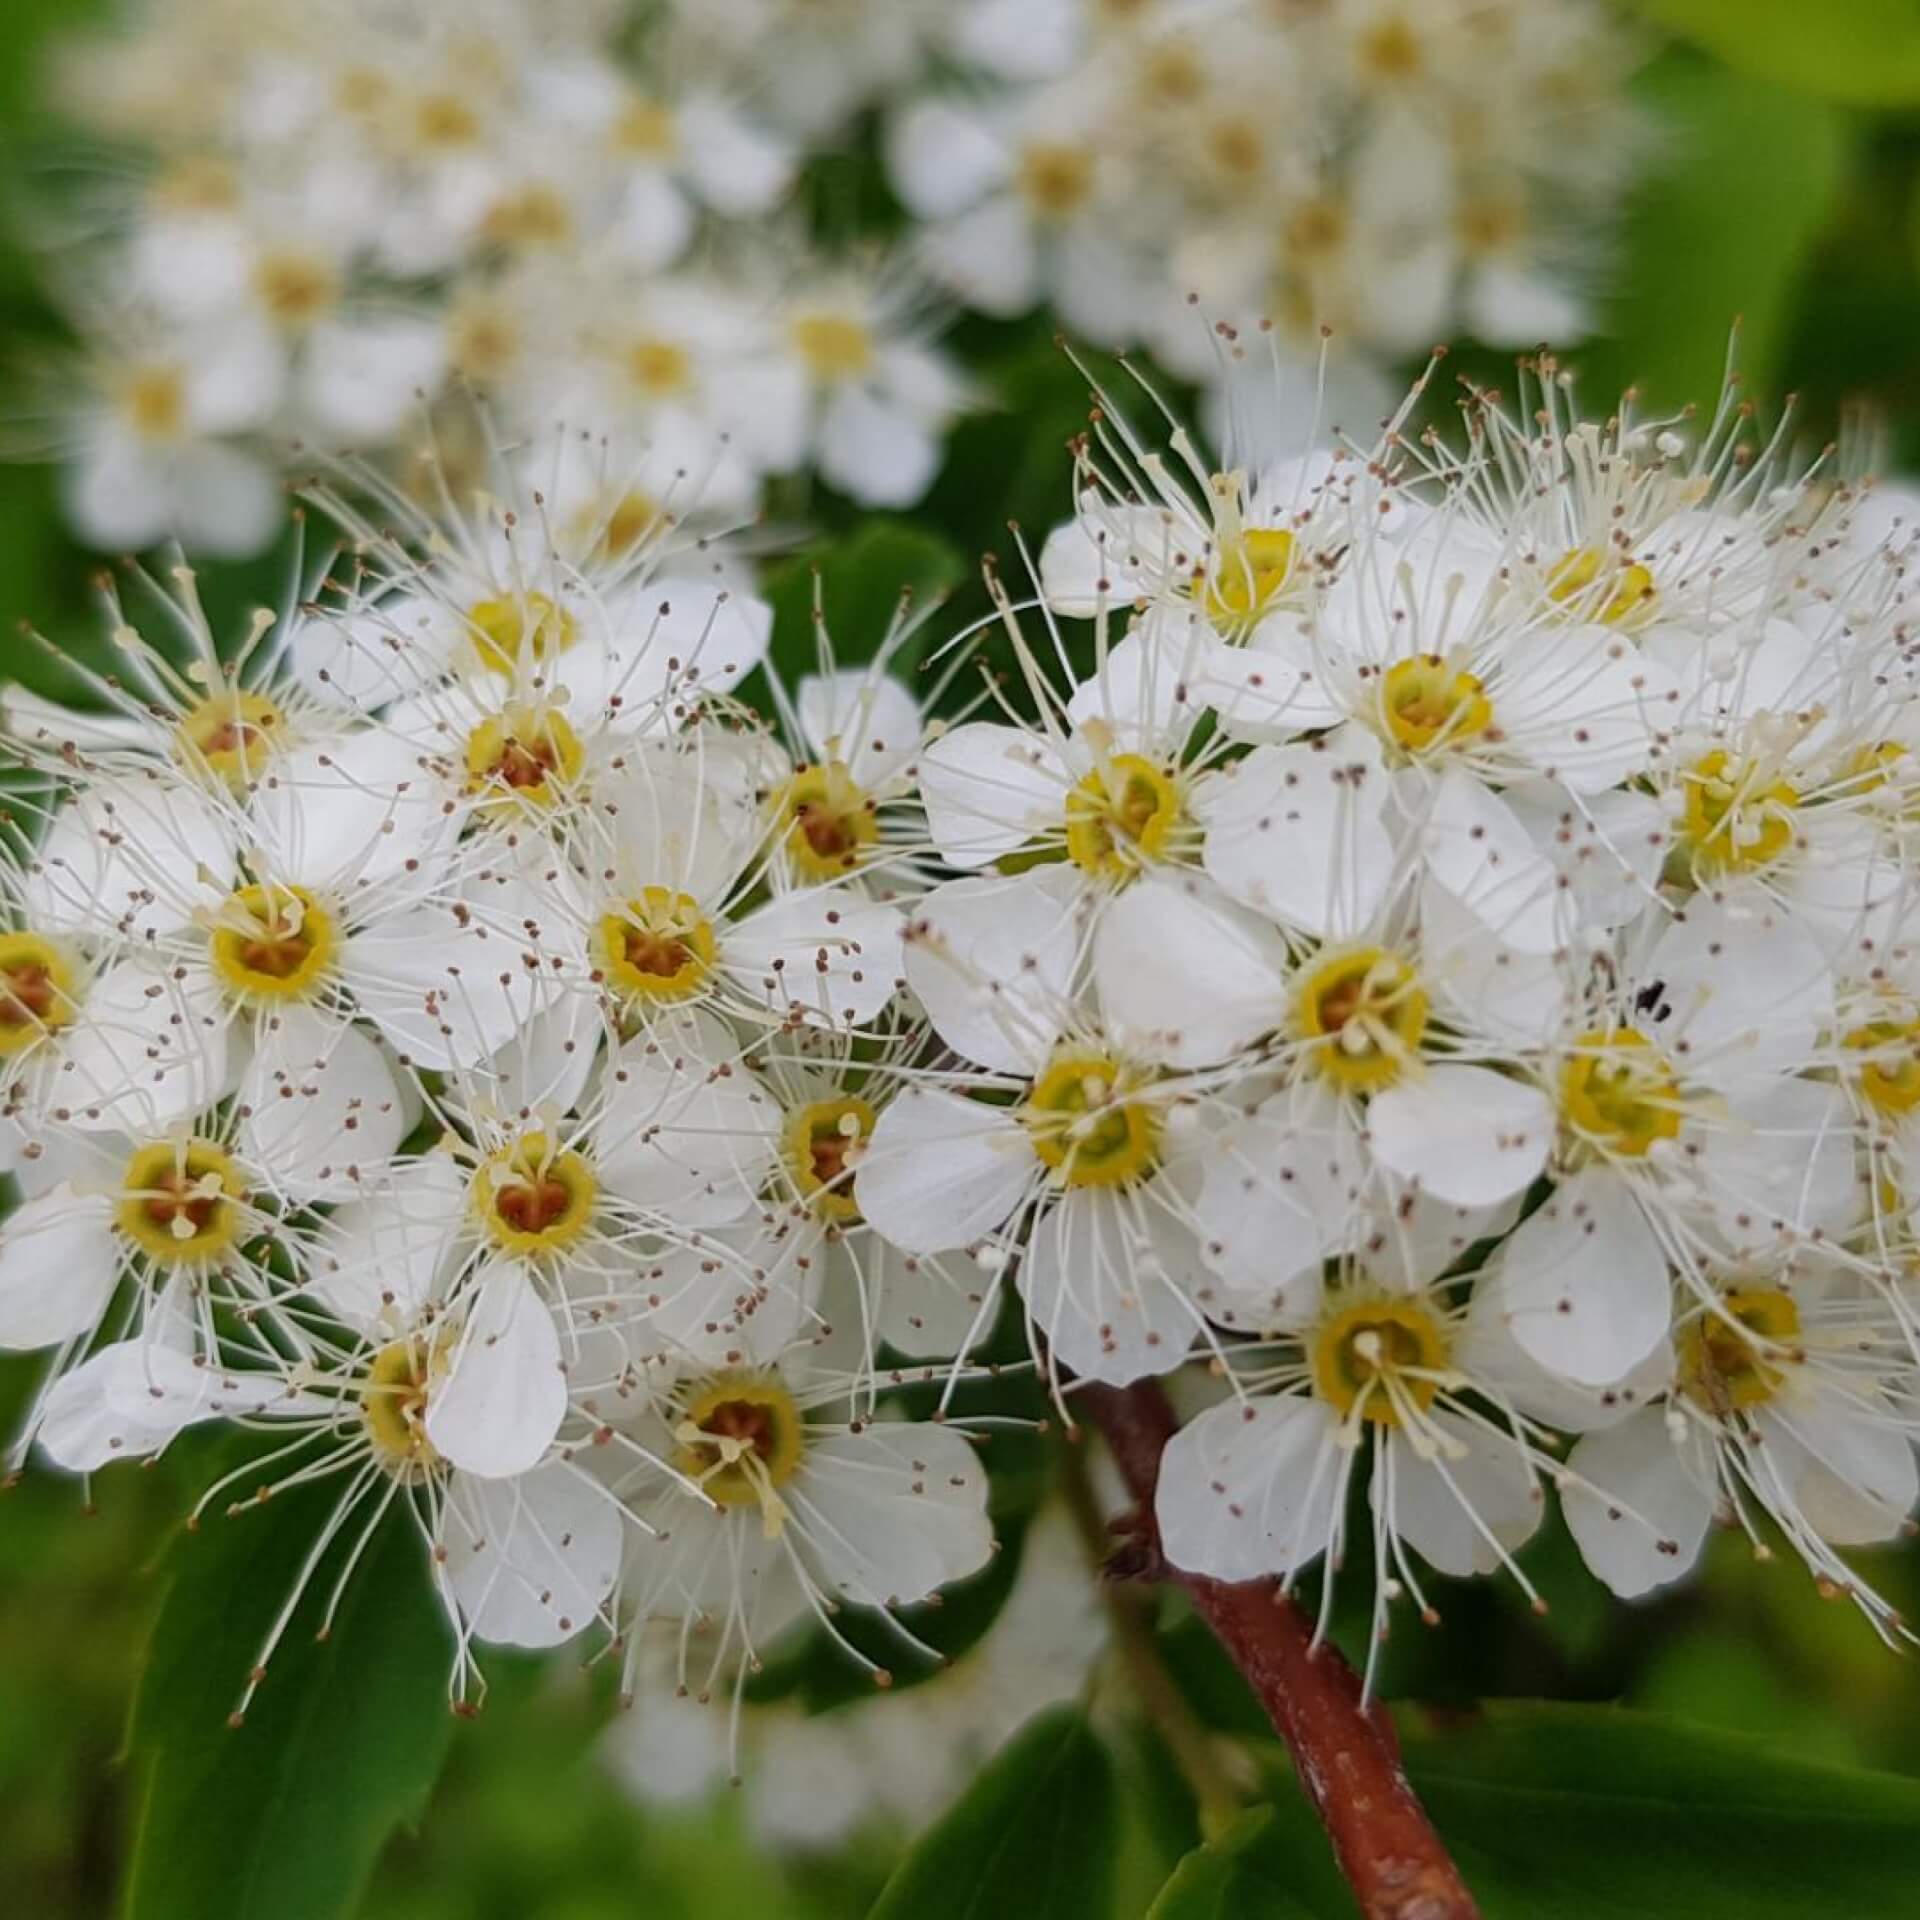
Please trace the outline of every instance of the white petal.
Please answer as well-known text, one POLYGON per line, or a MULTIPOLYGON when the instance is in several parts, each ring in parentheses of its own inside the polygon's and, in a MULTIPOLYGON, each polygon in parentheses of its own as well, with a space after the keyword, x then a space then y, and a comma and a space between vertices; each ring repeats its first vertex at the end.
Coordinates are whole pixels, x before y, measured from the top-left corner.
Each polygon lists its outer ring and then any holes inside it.
POLYGON ((352 1193, 363 1170, 370 1173, 397 1150, 407 1130, 406 1104, 387 1058, 369 1037, 338 1017, 297 1001, 261 1021, 252 1054, 237 1089, 243 1147, 281 1193, 305 1203, 352 1193))
POLYGON ((857 667, 801 677, 794 700, 801 730, 809 751, 818 759, 843 761, 856 784, 869 793, 881 788, 912 761, 919 747, 922 726, 919 704, 910 691, 890 674, 857 667))
POLYGON ((1038 835, 1062 828, 1071 781, 1049 741, 1015 728, 987 722, 965 722, 926 744, 920 759, 921 793, 931 833, 944 859, 965 870, 985 866, 1017 850, 1038 835))
POLYGON ((954 1428, 877 1421, 857 1433, 825 1433, 810 1440, 801 1472, 787 1491, 797 1524, 815 1555, 827 1587, 858 1604, 910 1603, 985 1565, 992 1551, 992 1532, 986 1509, 987 1480, 972 1445, 954 1428))
POLYGON ((504 1479, 528 1472, 545 1456, 566 1414, 567 1397, 559 1336, 552 1313, 520 1264, 498 1260, 476 1274, 470 1307, 445 1377, 431 1388, 425 1424, 426 1436, 438 1452, 463 1472, 490 1479, 504 1479))
POLYGON ((1197 1068, 1223 1061, 1283 1025, 1289 1008, 1289 957, 1285 941, 1270 924, 1232 903, 1199 877, 1166 873, 1143 876, 1109 904, 1097 922, 1093 950, 1094 978, 1107 1031, 1123 1044, 1177 1067, 1197 1068))
POLYGON ((197 908, 214 903, 232 888, 235 865, 234 836, 227 817, 213 799, 180 782, 156 777, 150 781, 99 779, 58 809, 28 868, 22 891, 26 916, 41 932, 117 934, 140 939, 186 926, 197 908))
POLYGON ((1010 1111, 945 1092, 908 1086, 882 1112, 856 1176, 856 1193, 863 1216, 890 1241, 909 1252, 927 1254, 968 1247, 1006 1223, 1039 1168, 1026 1130, 1010 1111))
POLYGON ((1436 1197, 1460 1206, 1486 1206, 1523 1191, 1543 1168, 1556 1131, 1552 1105, 1537 1088, 1481 1067, 1442 1065, 1409 1075, 1373 1098, 1368 1109, 1368 1132, 1382 1165, 1436 1197))
POLYGON ((1069 1189, 1037 1222, 1016 1278, 1032 1319, 1055 1359, 1079 1376, 1121 1385, 1146 1376, 1171 1372, 1185 1360, 1200 1329, 1199 1313, 1185 1291, 1192 1263, 1176 1270, 1166 1258, 1163 1238, 1149 1230, 1145 1216, 1154 1201, 1094 1188, 1069 1189))
POLYGON ((1897 1538, 1920 1497, 1920 1475, 1911 1438, 1888 1407, 1864 1412, 1832 1395, 1801 1405, 1777 1408, 1765 1426, 1774 1466, 1804 1518, 1825 1541, 1842 1546, 1867 1545, 1897 1538))
POLYGON ((781 895, 736 923, 722 937, 719 962, 743 996, 783 1017, 793 1016, 820 1026, 863 1025, 881 1015, 904 977, 903 922, 899 910, 844 888, 826 887, 781 895))
POLYGON ((1502 1549, 1509 1553, 1529 1537, 1544 1515, 1544 1495, 1514 1440, 1450 1412, 1436 1409, 1427 1418, 1439 1430, 1441 1450, 1432 1458, 1421 1458, 1403 1431, 1390 1434, 1391 1464, 1378 1458, 1369 1494, 1376 1513, 1387 1507, 1389 1524, 1435 1568, 1458 1577, 1494 1572, 1502 1563, 1502 1549))
POLYGON ((1526 758, 1540 773, 1579 793, 1599 793, 1644 770, 1660 730, 1674 724, 1677 702, 1672 674, 1610 628, 1594 625, 1556 625, 1533 629, 1511 644, 1495 694, 1496 715, 1506 748, 1526 758))
POLYGON ((905 975, 941 1039, 966 1058, 988 1068, 1031 1074, 1060 1033, 1074 989, 1084 934, 1077 909, 1083 892, 1075 872, 1047 865, 1007 878, 976 877, 941 884, 918 904, 905 947, 905 975))
POLYGON ((1637 1598, 1692 1571, 1714 1515, 1711 1485, 1688 1470, 1687 1458, 1670 1434, 1664 1410, 1656 1406, 1615 1427, 1583 1437, 1568 1459, 1569 1480, 1560 1493, 1563 1515, 1586 1564, 1611 1591, 1623 1598, 1637 1598))
POLYGON ((889 179, 904 203, 921 220, 939 220, 967 208, 1011 176, 1013 162, 1003 142, 990 130, 983 116, 968 111, 962 104, 930 99, 916 102, 888 121, 883 142, 889 179))
POLYGON ((277 879, 329 893, 367 885, 440 861, 459 823, 444 811, 441 785, 423 770, 417 748, 397 735, 372 730, 297 749, 276 758, 253 794, 254 823, 277 879))
POLYGON ((112 1225, 112 1206, 105 1197, 81 1196, 64 1184, 16 1208, 0 1230, 0 1349, 29 1350, 62 1344, 92 1330, 109 1303, 119 1272, 119 1249, 112 1225))
POLYGON ((365 1332, 390 1325, 396 1332, 413 1321, 419 1309, 436 1294, 454 1247, 472 1217, 470 1178, 449 1154, 434 1152, 389 1173, 379 1186, 332 1209, 308 1270, 308 1289, 346 1323, 365 1332))
POLYGON ((1325 1550, 1336 1530, 1349 1457, 1335 1446, 1332 1409, 1314 1398, 1281 1397, 1221 1403, 1192 1419, 1167 1443, 1161 1464, 1156 1513, 1163 1550, 1173 1565, 1228 1582, 1296 1572, 1325 1550))
POLYGON ((156 956, 136 955, 110 966, 92 982, 73 1026, 61 1034, 59 1067, 49 1078, 48 1091, 53 1107, 79 1129, 116 1131, 138 1137, 156 1134, 212 1104, 229 1089, 229 1021, 216 984, 204 967, 167 965, 156 956))
POLYGON ((1202 810, 1207 829, 1204 860, 1208 874, 1233 898, 1292 927, 1322 938, 1344 938, 1367 926, 1384 898, 1394 873, 1394 848, 1382 817, 1388 788, 1375 748, 1353 728, 1316 747, 1260 747, 1207 790, 1202 810))
POLYGON ((953 218, 921 229, 919 249, 929 274, 984 313, 1005 319, 1021 313, 1033 304, 1039 292, 1039 258, 1033 226, 1020 200, 1009 194, 997 194, 953 218))
POLYGON ((619 1511, 610 1497, 576 1468, 556 1463, 512 1481, 459 1482, 444 1534, 448 1576, 461 1609, 479 1639, 539 1649, 559 1645, 589 1626, 611 1593, 619 1569, 623 1537, 619 1511))
POLYGON ((1572 917, 1570 903, 1564 903, 1553 867, 1503 800, 1465 772, 1454 770, 1444 774, 1426 799, 1420 839, 1431 880, 1462 903, 1504 943, 1523 953, 1549 953, 1564 944, 1572 917))
POLYGON ((1256 1302, 1265 1302, 1261 1317, 1272 1324, 1298 1323, 1317 1303, 1320 1266, 1329 1255, 1349 1248, 1362 1228, 1361 1197, 1368 1171, 1365 1153, 1338 1102, 1310 1097, 1290 1092, 1269 1101, 1254 1115, 1237 1121, 1206 1137, 1202 1154, 1206 1172, 1193 1208, 1203 1257, 1231 1290, 1249 1297, 1231 1304, 1235 1321, 1256 1312, 1256 1302))
POLYGON ((1724 904, 1697 898, 1657 942, 1646 964, 1647 978, 1662 981, 1671 1015, 1662 1023, 1661 1043, 1670 1049, 1684 1035, 1691 1074, 1722 1083, 1752 1073, 1791 1071, 1805 1064, 1833 1014, 1832 979, 1820 945, 1792 917, 1761 897, 1744 893, 1724 904))
POLYGON ((433 321, 409 315, 380 315, 350 321, 322 320, 308 332, 301 375, 301 406, 320 435, 338 445, 361 446, 390 438, 421 410, 443 378, 447 360, 445 329, 433 321))
POLYGON ((1189 688, 1201 648, 1197 629, 1183 622, 1137 622, 1124 639, 1106 650, 1092 673, 1076 687, 1066 706, 1067 718, 1078 730, 1098 721, 1120 751, 1139 751, 1158 757, 1201 717, 1202 708, 1189 688))
POLYGON ((613 1086, 598 1129, 601 1177, 607 1186, 634 1205, 657 1212, 684 1226, 711 1226, 739 1218, 754 1207, 777 1154, 781 1116, 774 1101, 736 1061, 731 1037, 716 1021, 703 1017, 630 1042, 609 1063, 613 1086))
POLYGON ((871 507, 908 507, 922 498, 940 467, 941 441, 917 412, 886 401, 862 386, 844 385, 831 396, 822 419, 817 459, 823 478, 859 504, 871 507))
POLYGON ((1543 1367, 1581 1384, 1604 1387, 1622 1379, 1665 1337, 1672 1321, 1668 1261, 1625 1180, 1605 1167, 1593 1167, 1566 1179, 1515 1233, 1504 1251, 1504 1282, 1510 1329, 1519 1345, 1543 1367))

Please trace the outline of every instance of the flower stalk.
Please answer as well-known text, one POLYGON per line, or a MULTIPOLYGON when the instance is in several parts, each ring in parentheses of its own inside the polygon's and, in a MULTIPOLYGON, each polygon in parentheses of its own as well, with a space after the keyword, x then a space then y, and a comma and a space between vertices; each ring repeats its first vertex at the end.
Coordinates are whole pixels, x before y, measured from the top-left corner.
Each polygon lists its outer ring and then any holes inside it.
POLYGON ((1298 1775, 1367 1920, 1476 1920, 1479 1909, 1405 1775, 1391 1722, 1379 1704, 1364 1704, 1359 1677, 1331 1641, 1316 1640, 1312 1625, 1275 1581, 1228 1583, 1181 1571, 1161 1558, 1153 1512, 1162 1450, 1179 1424, 1159 1384, 1143 1380, 1123 1389, 1087 1382, 1076 1396, 1102 1434, 1138 1507, 1138 1543, 1156 1574, 1179 1584, 1249 1684, 1288 1748, 1298 1775))

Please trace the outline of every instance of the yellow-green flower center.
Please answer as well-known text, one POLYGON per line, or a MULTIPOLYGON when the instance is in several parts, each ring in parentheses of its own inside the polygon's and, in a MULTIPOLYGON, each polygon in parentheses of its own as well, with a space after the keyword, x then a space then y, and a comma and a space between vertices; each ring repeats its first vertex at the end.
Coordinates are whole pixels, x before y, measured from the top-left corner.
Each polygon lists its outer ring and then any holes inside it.
POLYGON ((1732 1289, 1721 1296, 1717 1308, 1705 1307, 1679 1329, 1677 1340, 1677 1377, 1683 1393, 1716 1416, 1763 1404, 1774 1397, 1786 1378, 1786 1365, 1796 1359, 1801 1324, 1798 1306, 1790 1295, 1778 1289, 1732 1289))
POLYGON ((876 1116, 871 1104, 857 1096, 843 1095, 808 1103, 789 1112, 783 1125, 782 1146, 787 1173, 802 1200, 820 1217, 847 1225, 861 1218, 853 1183, 858 1157, 875 1128, 876 1116))
POLYGON ((1162 1125, 1159 1111, 1143 1097, 1148 1077, 1098 1050, 1071 1048, 1056 1054, 1035 1082, 1022 1113, 1037 1157, 1069 1187, 1118 1187, 1146 1177, 1157 1165, 1162 1125))
POLYGON ((334 917, 303 888, 271 884, 245 886, 233 892, 214 917, 209 947, 214 974, 236 998, 252 1001, 285 1001, 312 998, 326 985, 338 954, 339 934, 334 917))
POLYGON ((1685 1110, 1676 1078, 1664 1053, 1636 1029, 1622 1028, 1611 1032, 1591 1031, 1579 1037, 1562 1071, 1560 1106, 1565 1123, 1579 1138, 1614 1155, 1644 1157, 1657 1142, 1677 1137, 1685 1110))
POLYGON ((1382 726, 1391 740, 1411 753, 1423 753, 1435 748, 1461 745, 1488 732, 1494 717, 1481 681, 1472 673, 1453 668, 1438 655, 1421 655, 1395 662, 1382 676, 1379 695, 1382 726))
POLYGON ((529 1133, 491 1154, 475 1171, 471 1187, 473 1209, 483 1231, 498 1249, 521 1258, 557 1254, 576 1244, 592 1222, 598 1184, 589 1163, 577 1152, 562 1149, 543 1132, 529 1133))
POLYGON ((1313 1337, 1311 1355, 1315 1390, 1342 1415, 1384 1427, 1400 1427, 1408 1416, 1424 1413, 1436 1398, 1448 1367, 1451 1343, 1444 1325, 1429 1308, 1414 1300, 1379 1298, 1362 1300, 1338 1310, 1322 1322, 1313 1337))
POLYGON ((1325 953, 1307 973, 1296 993, 1296 1017, 1310 1066, 1350 1092, 1373 1091, 1393 1084, 1419 1050, 1429 1018, 1429 999, 1413 967, 1396 954, 1379 947, 1357 947, 1325 953))
POLYGON ((1067 847, 1070 858, 1085 871, 1115 881, 1129 879, 1149 862, 1166 857, 1170 841, 1184 814, 1179 789, 1171 772, 1136 754, 1113 754, 1076 784, 1067 797, 1065 816, 1067 847))
POLYGON ((77 972, 71 959, 59 945, 35 933, 17 931, 0 935, 0 1057, 23 1052, 47 1034, 70 1023, 77 1016, 77 972))
POLYGON ((156 1264, 173 1268, 195 1267, 217 1259, 229 1251, 242 1229, 246 1188, 230 1155, 212 1141, 193 1139, 151 1143, 136 1150, 125 1169, 115 1208, 115 1223, 119 1231, 156 1264))
POLYGON ((615 993, 631 1004, 667 1004, 691 999, 705 989, 717 954, 715 932, 693 897, 674 889, 655 886, 601 915, 591 943, 596 975, 615 993))

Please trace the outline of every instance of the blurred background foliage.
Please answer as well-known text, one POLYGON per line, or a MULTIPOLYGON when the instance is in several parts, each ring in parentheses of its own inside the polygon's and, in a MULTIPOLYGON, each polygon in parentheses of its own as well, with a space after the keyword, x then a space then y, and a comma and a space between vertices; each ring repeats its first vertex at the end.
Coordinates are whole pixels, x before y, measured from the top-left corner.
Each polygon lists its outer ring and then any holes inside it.
MULTIPOLYGON (((1890 472, 1920 468, 1920 7, 1903 0, 1640 0, 1652 52, 1639 81, 1656 139, 1600 292, 1601 335, 1564 355, 1592 408, 1633 382, 1656 409, 1714 397, 1736 314, 1742 380, 1765 408, 1798 394, 1798 432, 1809 450, 1839 435, 1851 456, 1890 472)), ((1820 1596, 1795 1569, 1759 1564, 1740 1536, 1721 1537, 1699 1582, 1653 1606, 1618 1606, 1580 1573, 1563 1530, 1530 1546, 1525 1562, 1551 1606, 1537 1617, 1509 1582, 1449 1589, 1438 1628, 1405 1621, 1385 1651, 1382 1685, 1416 1730, 1494 1696, 1624 1702, 1709 1726, 1755 1734, 1800 1756, 1920 1774, 1920 1669, 1882 1647, 1852 1607, 1820 1596)), ((459 1727, 424 1821, 385 1849, 363 1903, 364 1920, 673 1920, 719 1914, 833 1920, 864 1914, 887 1877, 902 1836, 879 1832, 827 1859, 777 1861, 755 1853, 736 1804, 677 1819, 638 1813, 597 1754, 596 1732, 615 1709, 605 1676, 497 1659, 486 1713, 459 1727)), ((27 1920, 94 1920, 117 1910, 139 1792, 122 1758, 128 1714, 179 1523, 207 1469, 203 1453, 185 1444, 149 1472, 111 1476, 91 1490, 32 1471, 0 1501, 0 1905, 27 1920)), ((1068 504, 1063 442, 1085 420, 1086 388, 1044 324, 972 321, 956 337, 1000 404, 962 424, 915 535, 867 535, 870 566, 842 551, 828 569, 828 615, 844 633, 869 625, 903 573, 937 586, 985 549, 1007 550, 1009 517, 1042 531, 1068 504)), ((64 535, 49 466, 0 463, 0 619, 28 621, 75 653, 97 645, 88 585, 101 564, 64 535)), ((6 0, 0 43, 0 174, 15 205, 30 203, 42 163, 59 148, 38 112, 42 38, 93 11, 91 0, 6 0)), ((1196 1834, 1191 1814, 1144 1747, 1121 1766, 1122 1808, 1174 1803, 1175 1813, 1129 1821, 1114 1910, 1135 1915, 1196 1834)), ((1250 1701, 1205 1635, 1168 1614, 1168 1655, 1203 1718, 1257 1731, 1250 1701)), ((61 336, 25 253, 0 245, 0 351, 17 366, 61 336)), ((291 561, 288 549, 205 580, 215 610, 282 599, 291 561)), ((849 155, 827 164, 812 189, 847 219, 884 218, 870 168, 849 155)), ((816 540, 844 539, 860 516, 818 491, 782 502, 778 518, 816 540)), ((1892 1552, 1866 1570, 1883 1591, 1920 1618, 1920 1555, 1892 1552)), ((785 634, 803 637, 810 587, 802 564, 775 586, 785 634)), ((0 1366, 0 1423, 25 1403, 35 1363, 0 1366)), ((1499 382, 1512 364, 1465 343, 1447 370, 1499 382)), ((1 638, 0 674, 41 678, 46 666, 17 640, 1 638)), ((980 604, 964 586, 930 632, 940 638, 980 604)), ((11 441, 31 447, 37 423, 1 406, 11 441)))

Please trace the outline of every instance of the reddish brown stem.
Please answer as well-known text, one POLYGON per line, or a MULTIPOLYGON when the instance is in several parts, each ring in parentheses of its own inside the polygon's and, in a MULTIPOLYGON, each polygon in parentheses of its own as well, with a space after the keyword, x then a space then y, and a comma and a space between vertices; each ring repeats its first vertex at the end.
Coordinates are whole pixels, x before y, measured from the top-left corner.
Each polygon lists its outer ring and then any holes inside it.
POLYGON ((1274 1582, 1222 1583, 1166 1565, 1159 1554, 1154 1502, 1162 1450, 1178 1425, 1164 1392, 1150 1380, 1121 1389, 1086 1383, 1074 1397, 1098 1425, 1138 1507, 1141 1542, 1165 1577, 1179 1583, 1254 1691, 1291 1753, 1298 1776, 1322 1821, 1366 1920, 1478 1920, 1478 1908, 1406 1779, 1391 1723, 1379 1706, 1363 1707, 1359 1676, 1331 1642, 1315 1643, 1312 1625, 1274 1582))

